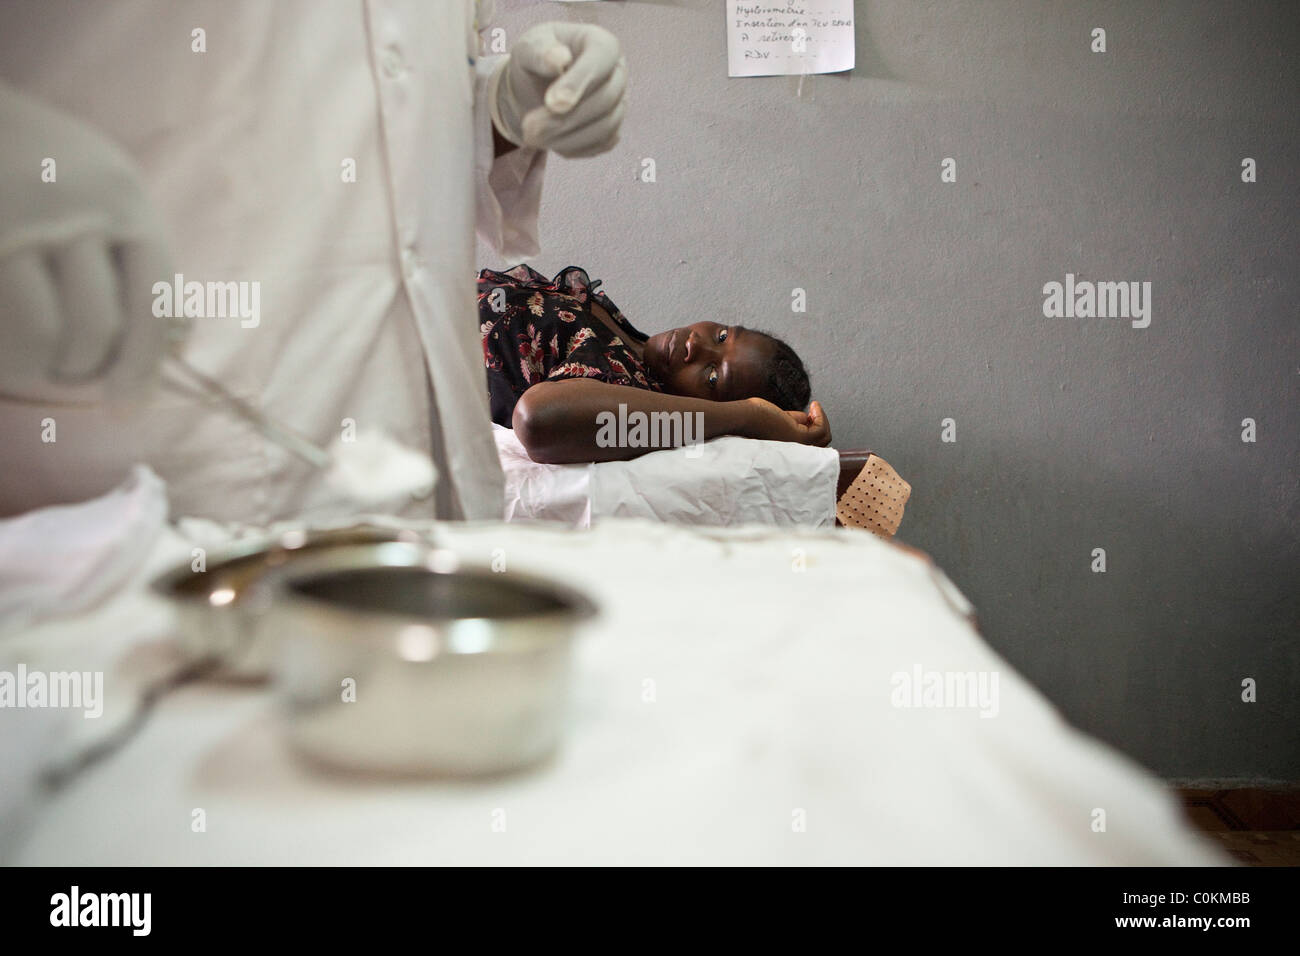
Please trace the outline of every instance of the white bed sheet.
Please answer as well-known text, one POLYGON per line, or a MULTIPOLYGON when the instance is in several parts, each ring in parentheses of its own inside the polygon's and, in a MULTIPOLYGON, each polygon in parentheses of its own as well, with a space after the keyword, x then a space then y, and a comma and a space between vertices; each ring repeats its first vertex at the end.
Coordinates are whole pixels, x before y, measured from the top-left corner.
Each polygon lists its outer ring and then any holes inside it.
POLYGON ((505 520, 561 521, 576 527, 589 527, 594 519, 603 517, 648 518, 684 525, 727 526, 756 523, 784 527, 829 527, 835 524, 835 494, 839 471, 839 455, 834 449, 726 436, 695 447, 658 450, 628 461, 550 466, 532 461, 511 429, 493 425, 505 479, 505 520))
MULTIPOLYGON (((9 861, 30 864, 590 863, 811 864, 1216 864, 1228 861, 1183 824, 1173 799, 1158 781, 1117 753, 1066 725, 1052 707, 979 637, 965 618, 964 600, 925 561, 871 535, 842 530, 686 529, 649 521, 605 520, 583 533, 556 526, 492 524, 438 526, 444 541, 472 561, 505 557, 510 569, 553 574, 590 593, 603 609, 578 646, 576 692, 566 744, 552 761, 526 773, 479 782, 358 780, 318 775, 292 759, 281 742, 270 692, 255 686, 203 684, 165 699, 138 739, 54 798, 35 805, 9 861), (972 709, 896 707, 894 674, 923 670, 1000 674, 996 717, 972 709), (204 833, 190 828, 196 807, 207 815, 204 833)), ((169 530, 129 589, 93 613, 40 626, 0 643, 0 661, 69 667, 130 625, 135 649, 109 678, 112 710, 149 648, 166 648, 171 614, 142 588, 148 575, 171 560, 188 560, 190 542, 169 530)))

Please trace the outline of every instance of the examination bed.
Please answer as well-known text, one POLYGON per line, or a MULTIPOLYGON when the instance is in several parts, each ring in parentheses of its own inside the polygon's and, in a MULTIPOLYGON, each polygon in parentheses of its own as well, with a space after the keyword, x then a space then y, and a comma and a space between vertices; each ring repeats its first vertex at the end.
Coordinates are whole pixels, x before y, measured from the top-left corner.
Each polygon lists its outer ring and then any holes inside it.
MULTIPOLYGON (((230 533, 203 523, 164 524, 159 510, 134 503, 132 521, 92 566, 117 570, 111 593, 72 616, 48 617, 0 637, 0 668, 103 669, 105 710, 97 721, 48 711, 0 711, 0 755, 8 780, 0 811, 0 859, 25 864, 591 863, 596 864, 1050 864, 1201 865, 1227 862, 1188 828, 1167 788, 1131 761, 1067 725, 1049 703, 980 637, 967 600, 925 556, 875 535, 837 528, 689 528, 653 520, 597 519, 586 531, 546 522, 442 524, 433 531, 469 562, 505 557, 510 570, 552 576, 590 595, 601 611, 578 640, 569 728, 556 756, 526 772, 475 781, 335 777, 300 764, 285 748, 270 690, 260 685, 199 682, 165 696, 138 736, 55 794, 39 795, 29 783, 49 755, 109 732, 130 712, 140 688, 174 666, 174 610, 146 590, 149 579, 230 533), (971 675, 982 691, 963 702, 928 695, 930 675, 971 675)), ((93 502, 56 517, 69 549, 97 523, 93 502)), ((4 522, 0 522, 0 561, 22 560, 4 522)))

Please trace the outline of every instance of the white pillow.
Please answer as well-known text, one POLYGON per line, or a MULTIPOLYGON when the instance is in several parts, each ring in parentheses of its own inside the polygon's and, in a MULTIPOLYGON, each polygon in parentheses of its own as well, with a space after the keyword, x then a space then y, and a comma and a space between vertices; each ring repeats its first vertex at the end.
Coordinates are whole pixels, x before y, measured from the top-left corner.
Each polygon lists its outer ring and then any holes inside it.
POLYGON ((645 517, 678 524, 722 526, 755 523, 779 526, 833 527, 839 459, 835 449, 728 436, 710 441, 692 450, 684 447, 654 451, 631 460, 589 464, 551 465, 532 462, 512 430, 494 424, 494 432, 505 477, 505 519, 560 521, 584 528, 600 517, 645 517))

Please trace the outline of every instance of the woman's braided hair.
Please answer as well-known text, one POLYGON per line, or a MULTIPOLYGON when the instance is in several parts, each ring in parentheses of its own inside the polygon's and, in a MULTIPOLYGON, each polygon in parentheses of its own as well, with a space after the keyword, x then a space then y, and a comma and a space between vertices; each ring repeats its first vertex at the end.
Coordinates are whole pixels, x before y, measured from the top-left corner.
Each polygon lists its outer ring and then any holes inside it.
POLYGON ((805 410, 811 399, 811 387, 809 375, 801 359, 787 343, 771 333, 755 330, 773 343, 774 350, 765 367, 766 378, 764 386, 758 397, 771 402, 784 410, 805 410))

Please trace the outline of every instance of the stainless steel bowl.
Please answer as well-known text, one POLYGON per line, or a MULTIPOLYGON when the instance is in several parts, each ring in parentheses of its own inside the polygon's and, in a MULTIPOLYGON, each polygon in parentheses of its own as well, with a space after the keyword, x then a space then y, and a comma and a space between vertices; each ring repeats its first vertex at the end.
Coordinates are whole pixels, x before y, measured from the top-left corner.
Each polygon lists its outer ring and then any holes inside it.
POLYGON ((284 566, 265 581, 272 594, 267 627, 276 631, 279 651, 275 674, 292 747, 310 760, 335 767, 382 773, 475 775, 504 772, 533 764, 553 751, 561 738, 569 692, 573 640, 581 624, 596 612, 590 600, 567 588, 532 576, 462 566, 451 553, 401 541, 334 550, 284 566))
POLYGON ((255 586, 270 571, 307 556, 317 555, 329 549, 403 540, 418 540, 414 533, 370 525, 359 525, 347 528, 317 531, 298 529, 283 532, 270 541, 263 540, 235 545, 207 554, 201 571, 188 562, 154 579, 152 590, 174 604, 178 620, 178 643, 190 661, 211 660, 214 665, 212 676, 228 679, 259 680, 269 677, 274 638, 261 627, 268 606, 265 594, 255 586))

